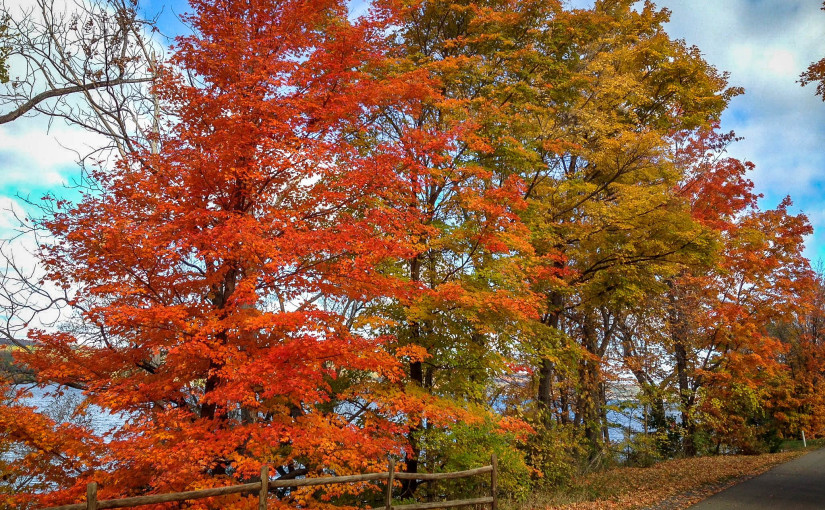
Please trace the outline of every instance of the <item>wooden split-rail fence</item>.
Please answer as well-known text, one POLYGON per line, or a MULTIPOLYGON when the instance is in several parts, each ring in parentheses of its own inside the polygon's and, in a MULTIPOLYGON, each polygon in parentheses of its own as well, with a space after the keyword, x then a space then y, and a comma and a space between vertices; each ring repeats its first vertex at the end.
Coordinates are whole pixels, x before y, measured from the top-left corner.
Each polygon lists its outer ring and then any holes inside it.
POLYGON ((395 472, 394 462, 390 462, 388 472, 342 476, 279 480, 270 480, 267 465, 261 468, 261 482, 182 492, 132 497, 117 499, 97 500, 97 484, 93 482, 87 485, 87 502, 47 508, 43 510, 91 510, 134 507, 145 505, 187 501, 236 494, 259 494, 258 510, 266 510, 269 490, 280 488, 289 488, 386 480, 385 501, 384 510, 424 510, 482 505, 490 505, 492 510, 497 510, 497 487, 498 471, 496 457, 493 453, 490 465, 464 471, 440 473, 417 473, 395 472), (490 473, 490 497, 397 505, 392 505, 392 489, 394 480, 421 480, 425 481, 463 478, 490 473))

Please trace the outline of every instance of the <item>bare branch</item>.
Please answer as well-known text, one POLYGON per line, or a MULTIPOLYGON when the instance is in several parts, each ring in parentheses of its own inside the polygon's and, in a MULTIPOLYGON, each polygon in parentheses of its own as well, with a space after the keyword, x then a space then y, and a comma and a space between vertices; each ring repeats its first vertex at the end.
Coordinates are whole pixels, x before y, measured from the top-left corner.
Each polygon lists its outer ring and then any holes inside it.
POLYGON ((78 0, 64 12, 56 6, 55 0, 37 0, 36 8, 29 9, 12 9, 0 4, 0 19, 7 19, 3 45, 8 56, 9 81, 0 87, 0 119, 0 126, 31 114, 45 115, 51 120, 60 119, 104 137, 105 141, 87 156, 109 153, 113 150, 122 157, 145 146, 156 152, 160 124, 157 118, 161 112, 150 86, 158 75, 162 52, 161 45, 152 40, 153 22, 141 19, 134 5, 127 0, 78 0))
POLYGON ((48 99, 67 95, 79 92, 92 90, 103 87, 109 87, 118 85, 142 83, 153 81, 151 78, 139 78, 135 79, 118 79, 110 81, 93 83, 85 85, 78 85, 48 90, 38 94, 15 109, 5 114, 0 114, 0 124, 8 123, 19 118, 36 107, 40 103, 48 99))

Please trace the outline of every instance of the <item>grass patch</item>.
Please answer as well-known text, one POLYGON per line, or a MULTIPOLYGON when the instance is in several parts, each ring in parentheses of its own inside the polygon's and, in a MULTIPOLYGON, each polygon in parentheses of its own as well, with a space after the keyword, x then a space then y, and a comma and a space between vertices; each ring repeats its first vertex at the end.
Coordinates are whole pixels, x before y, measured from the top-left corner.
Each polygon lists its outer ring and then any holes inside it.
POLYGON ((678 509, 685 508, 733 484, 764 472, 778 464, 786 462, 805 453, 799 450, 778 453, 748 456, 717 456, 670 460, 645 468, 620 467, 587 475, 574 482, 570 487, 551 492, 536 492, 524 503, 508 502, 501 506, 507 510, 554 509, 575 510, 618 510, 654 507, 658 509, 678 509))
MULTIPOLYGON (((803 441, 801 440, 784 440, 780 446, 780 451, 798 451, 806 449, 803 445, 803 441)), ((819 438, 817 439, 811 439, 807 440, 807 448, 808 450, 821 448, 821 447, 825 446, 825 438, 819 438)))

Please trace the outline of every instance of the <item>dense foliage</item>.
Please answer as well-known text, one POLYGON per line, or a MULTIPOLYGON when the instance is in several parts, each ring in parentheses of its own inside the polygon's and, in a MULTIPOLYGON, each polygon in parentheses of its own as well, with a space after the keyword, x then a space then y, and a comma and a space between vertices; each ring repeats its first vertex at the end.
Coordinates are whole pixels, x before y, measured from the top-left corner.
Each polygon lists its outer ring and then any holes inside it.
MULTIPOLYGON (((408 472, 474 468, 497 452, 503 469, 501 489, 522 498, 535 486, 565 483, 574 473, 620 460, 642 464, 670 457, 767 451, 781 438, 822 435, 825 285, 802 254, 808 219, 790 212, 790 198, 769 211, 760 208, 748 174, 754 165, 725 156, 734 134, 721 132, 718 119, 737 90, 693 48, 665 33, 668 11, 630 0, 598 0, 592 9, 572 10, 553 0, 372 1, 366 14, 353 18, 344 1, 191 0, 191 35, 177 38, 170 60, 152 64, 154 115, 143 134, 91 171, 82 198, 74 202, 47 198, 34 228, 46 232, 37 253, 45 285, 64 291, 67 313, 57 327, 26 327, 30 341, 14 355, 47 388, 80 388, 86 399, 75 413, 116 412, 124 424, 104 434, 78 419, 62 423, 25 405, 25 391, 4 385, 0 421, 0 466, 7 505, 26 507, 82 501, 88 481, 98 481, 101 499, 185 490, 253 481, 264 463, 286 478, 381 471, 392 457, 408 472)), ((353 504, 376 497, 368 486, 338 492, 273 491, 273 505, 353 504)), ((435 496, 445 489, 408 482, 397 489, 401 498, 435 496)), ((203 504, 255 508, 258 500, 239 498, 203 504)))

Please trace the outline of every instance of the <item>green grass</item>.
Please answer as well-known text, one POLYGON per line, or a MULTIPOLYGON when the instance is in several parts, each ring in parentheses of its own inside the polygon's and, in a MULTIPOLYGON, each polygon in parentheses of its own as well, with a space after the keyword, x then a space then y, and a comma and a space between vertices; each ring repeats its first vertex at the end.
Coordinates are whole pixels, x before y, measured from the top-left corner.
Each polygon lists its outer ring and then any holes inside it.
MULTIPOLYGON (((784 440, 780 447, 780 451, 793 451, 802 450, 806 449, 803 445, 803 441, 800 439, 798 440, 784 440)), ((820 438, 816 439, 807 439, 807 449, 816 449, 820 448, 825 446, 825 438, 820 438)))

